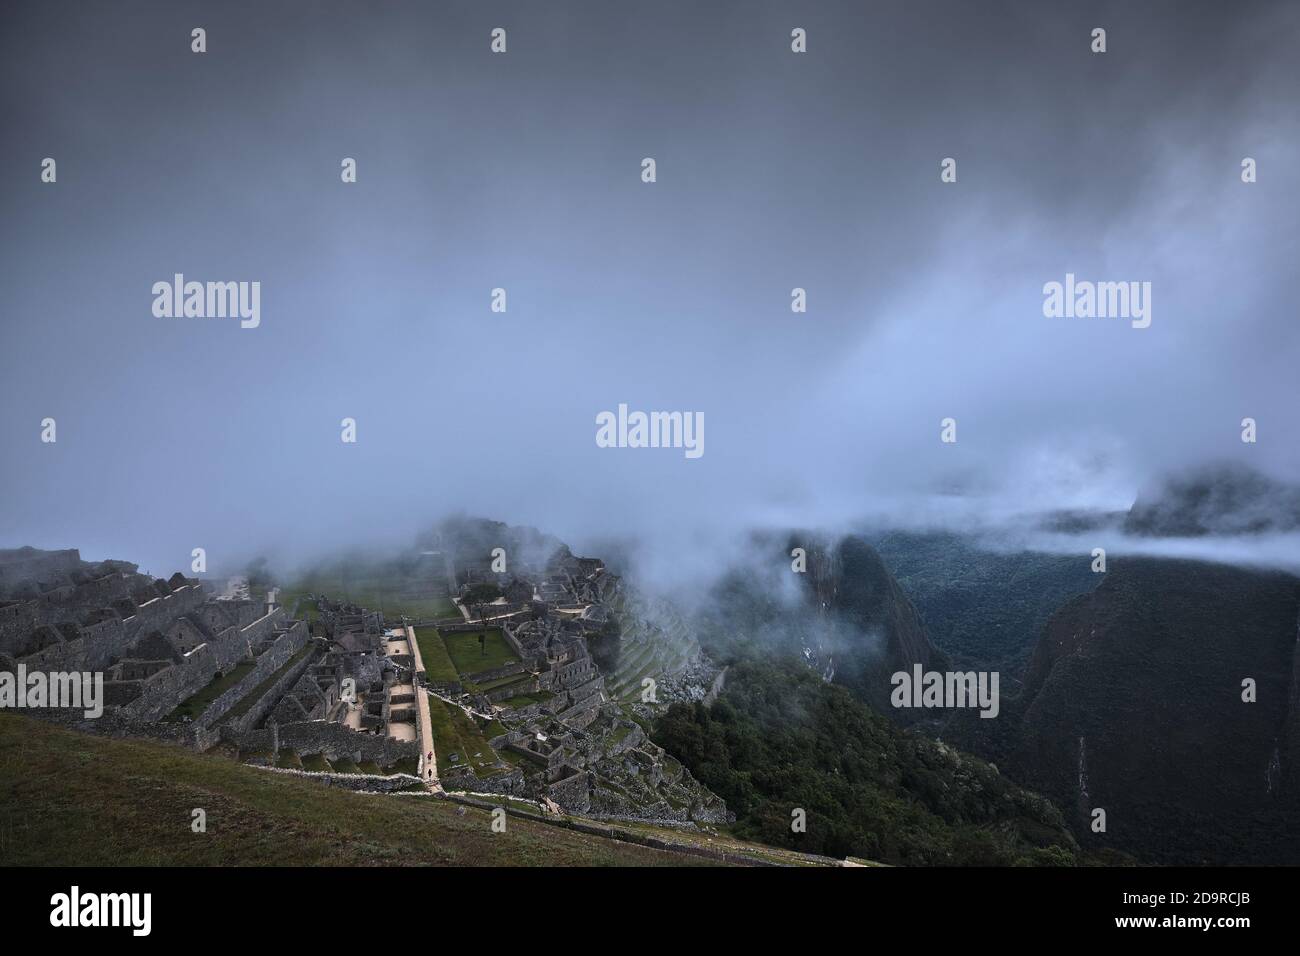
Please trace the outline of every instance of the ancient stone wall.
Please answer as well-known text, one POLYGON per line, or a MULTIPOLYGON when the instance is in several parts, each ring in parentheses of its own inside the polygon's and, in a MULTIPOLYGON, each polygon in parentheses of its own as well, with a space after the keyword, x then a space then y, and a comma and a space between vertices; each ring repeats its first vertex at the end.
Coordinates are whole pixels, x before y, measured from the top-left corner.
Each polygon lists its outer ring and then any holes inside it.
POLYGON ((487 691, 485 696, 494 703, 504 701, 521 694, 531 694, 540 691, 540 681, 535 677, 530 680, 514 683, 507 686, 487 691))
MULTIPOLYGON (((308 641, 308 632, 304 622, 296 622, 294 626, 280 634, 272 646, 258 657, 254 668, 235 685, 216 698, 199 717, 197 722, 206 727, 214 724, 293 657, 308 641)), ((319 655, 306 654, 303 659, 301 669, 295 667, 299 674, 310 664, 319 659, 319 655)))
POLYGON ((522 719, 526 720, 539 715, 545 709, 545 705, 550 702, 538 702, 510 711, 511 717, 517 720, 522 719))
POLYGON ((282 606, 277 606, 273 611, 253 617, 252 619, 241 624, 240 632, 244 639, 254 646, 271 635, 276 629, 289 623, 285 610, 282 606))
MULTIPOLYGON (((253 730, 271 711, 279 701, 300 678, 307 669, 320 659, 317 655, 307 654, 272 684, 250 708, 237 718, 232 718, 223 724, 236 734, 253 730)), ((272 668, 261 680, 267 679, 276 668, 272 668)), ((262 682, 260 680, 252 684, 254 688, 262 682)))
POLYGON ((57 623, 76 617, 75 608, 107 607, 119 600, 131 598, 132 590, 139 585, 137 579, 117 573, 107 575, 77 584, 68 593, 51 592, 45 596, 49 602, 42 609, 42 623, 57 623))
POLYGON ((229 724, 223 723, 217 725, 208 731, 220 742, 234 745, 242 751, 274 755, 278 748, 278 730, 275 726, 241 731, 229 724))
POLYGON ((178 617, 196 610, 204 601, 203 589, 198 585, 186 585, 163 597, 156 598, 140 606, 135 615, 124 623, 131 641, 153 630, 164 630, 166 625, 178 617))
MULTIPOLYGON (((232 629, 223 646, 204 644, 187 655, 182 662, 147 678, 142 695, 122 708, 133 718, 148 720, 158 720, 170 713, 175 707, 203 689, 220 673, 224 673, 247 656, 247 646, 240 634, 232 629)), ((253 669, 234 686, 217 698, 193 721, 196 731, 209 727, 298 651, 308 640, 306 628, 298 621, 295 626, 283 632, 272 647, 259 656, 253 669)))
POLYGON ((343 725, 327 721, 308 721, 278 725, 278 749, 290 749, 302 754, 322 753, 327 759, 347 758, 356 762, 372 760, 381 766, 387 766, 399 760, 420 758, 419 745, 416 741, 403 741, 389 737, 357 732, 343 725))
POLYGON ((418 777, 407 774, 381 775, 365 774, 349 774, 329 772, 314 772, 287 768, 264 767, 260 769, 283 775, 295 776, 338 788, 360 791, 372 791, 389 792, 422 785, 418 777))
POLYGON ((598 694, 594 694, 581 701, 575 703, 558 714, 559 719, 570 726, 579 729, 585 729, 599 714, 599 708, 602 702, 602 697, 598 694))
POLYGON ((646 737, 644 730, 637 724, 633 723, 631 730, 622 740, 610 745, 608 752, 611 756, 639 747, 646 737))
POLYGON ((473 793, 495 793, 504 795, 519 796, 527 793, 528 788, 524 773, 518 769, 481 779, 468 768, 457 768, 445 773, 440 773, 439 781, 446 790, 455 790, 473 793))
POLYGON ((523 673, 528 669, 524 661, 496 668, 473 673, 469 676, 477 683, 486 682, 523 673))
POLYGON ((120 618, 113 616, 95 624, 81 628, 80 637, 70 641, 60 641, 19 659, 31 670, 58 671, 103 671, 122 656, 134 640, 120 618))
POLYGON ((16 657, 25 649, 31 633, 38 624, 38 601, 16 601, 0 607, 0 653, 16 657))
POLYGON ((566 778, 551 784, 547 787, 547 796, 557 804, 568 811, 581 813, 590 810, 590 795, 589 774, 585 772, 577 772, 566 778))
MULTIPOLYGON (((167 715, 181 703, 208 685, 220 672, 216 655, 205 645, 186 656, 182 662, 163 669, 140 681, 141 691, 138 697, 122 705, 124 715, 138 720, 155 721, 167 715)), ((107 693, 113 682, 105 684, 107 693)))

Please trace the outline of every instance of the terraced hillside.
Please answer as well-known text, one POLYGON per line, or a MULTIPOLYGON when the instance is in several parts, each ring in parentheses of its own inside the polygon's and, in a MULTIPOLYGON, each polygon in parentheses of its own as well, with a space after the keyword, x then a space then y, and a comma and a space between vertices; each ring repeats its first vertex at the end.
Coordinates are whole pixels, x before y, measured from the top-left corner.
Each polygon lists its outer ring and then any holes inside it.
POLYGON ((628 702, 641 701, 642 679, 649 677, 659 682, 684 670, 700 656, 700 645, 686 622, 671 604, 657 599, 648 599, 623 589, 611 600, 610 609, 618 620, 621 632, 616 648, 601 647, 600 661, 607 674, 607 686, 613 699, 628 702))

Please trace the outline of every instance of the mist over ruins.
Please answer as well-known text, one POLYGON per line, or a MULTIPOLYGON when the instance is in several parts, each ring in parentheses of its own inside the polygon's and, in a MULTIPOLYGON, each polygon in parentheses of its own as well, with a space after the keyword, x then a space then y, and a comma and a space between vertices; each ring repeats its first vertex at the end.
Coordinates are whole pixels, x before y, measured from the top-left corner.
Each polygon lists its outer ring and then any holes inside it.
POLYGON ((981 946, 1151 927, 1220 933, 1294 922, 1290 877, 1300 861, 1300 344, 1294 290, 1300 234, 1300 5, 1290 0, 715 2, 235 0, 7 0, 0 10, 0 677, 0 865, 11 875, 2 924, 19 949, 34 926, 65 947, 154 936, 168 945, 454 948, 572 942, 735 949, 745 930, 851 929, 856 938, 981 946))

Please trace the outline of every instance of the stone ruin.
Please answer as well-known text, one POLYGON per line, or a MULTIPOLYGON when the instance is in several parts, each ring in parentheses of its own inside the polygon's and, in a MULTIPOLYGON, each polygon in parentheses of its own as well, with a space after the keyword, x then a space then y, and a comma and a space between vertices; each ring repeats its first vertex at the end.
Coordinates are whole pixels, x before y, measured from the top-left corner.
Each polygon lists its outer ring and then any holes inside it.
MULTIPOLYGON (((446 634, 496 625, 519 657, 518 664, 461 677, 472 685, 486 684, 487 691, 448 693, 444 687, 435 689, 444 702, 489 719, 507 730, 488 742, 503 758, 500 772, 486 775, 460 763, 438 762, 444 788, 482 793, 498 792, 554 804, 566 811, 590 816, 686 824, 718 825, 733 819, 722 800, 698 783, 681 764, 648 739, 643 725, 652 710, 615 701, 609 691, 604 671, 591 652, 592 643, 619 641, 619 616, 613 609, 622 605, 625 590, 619 576, 610 573, 599 559, 578 557, 559 544, 546 561, 531 565, 515 560, 509 574, 493 574, 485 557, 477 562, 458 552, 460 600, 486 584, 495 584, 501 595, 494 602, 462 605, 466 621, 437 622, 446 634)), ((670 689, 674 678, 690 673, 679 685, 704 690, 718 670, 696 655, 675 673, 663 675, 670 689)))
POLYGON ((202 582, 176 574, 165 580, 142 575, 136 565, 120 561, 85 562, 76 550, 51 551, 24 548, 0 551, 0 672, 87 672, 103 674, 104 714, 88 720, 83 711, 49 707, 28 713, 93 732, 150 736, 178 741, 200 750, 221 746, 254 762, 274 764, 288 747, 344 763, 415 769, 419 748, 408 732, 391 739, 389 728, 413 721, 411 706, 392 708, 387 688, 402 677, 402 662, 384 658, 382 617, 359 608, 321 603, 326 636, 312 637, 308 626, 277 603, 217 596, 202 582), (354 701, 344 700, 344 683, 357 690, 354 701))
POLYGON ((500 668, 465 675, 454 684, 433 684, 417 668, 404 621, 386 621, 381 612, 316 596, 305 598, 317 609, 315 631, 290 608, 221 593, 178 573, 166 580, 149 578, 127 561, 82 562, 77 551, 0 550, 0 670, 101 671, 105 678, 105 714, 92 722, 79 714, 44 712, 37 716, 73 721, 86 730, 163 737, 203 750, 220 748, 250 763, 315 773, 348 785, 390 789, 404 781, 438 785, 421 759, 419 697, 429 693, 428 704, 458 708, 477 725, 494 728, 483 753, 438 755, 437 774, 444 789, 514 795, 589 816, 715 826, 732 819, 723 802, 645 735, 653 709, 611 692, 609 677, 619 668, 593 655, 593 646, 607 651, 634 635, 627 682, 651 665, 665 688, 664 703, 676 693, 695 698, 717 670, 685 643, 661 660, 646 655, 657 639, 629 609, 638 607, 619 578, 598 559, 577 557, 558 544, 543 559, 514 561, 509 574, 494 574, 486 557, 477 561, 439 541, 438 567, 418 562, 424 576, 445 572, 447 594, 494 594, 492 601, 461 602, 462 618, 434 622, 443 634, 499 628, 517 660, 500 668), (397 771, 410 775, 386 782, 381 775, 397 771))

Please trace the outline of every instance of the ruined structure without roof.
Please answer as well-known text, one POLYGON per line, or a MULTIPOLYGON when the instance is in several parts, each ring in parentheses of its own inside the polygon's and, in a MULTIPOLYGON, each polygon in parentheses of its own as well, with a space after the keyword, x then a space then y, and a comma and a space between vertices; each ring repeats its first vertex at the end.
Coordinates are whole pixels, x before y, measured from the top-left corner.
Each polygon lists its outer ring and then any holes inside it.
POLYGON ((647 737, 648 721, 667 698, 700 696, 714 672, 690 642, 648 623, 647 609, 599 559, 574 556, 567 547, 535 532, 480 521, 452 528, 409 564, 408 579, 391 582, 396 592, 452 597, 460 616, 414 621, 319 595, 299 596, 291 608, 252 599, 247 578, 235 578, 223 586, 187 578, 153 579, 122 561, 84 562, 76 551, 0 551, 0 670, 103 672, 105 712, 98 720, 51 708, 39 715, 94 731, 162 737, 202 750, 220 749, 249 763, 320 776, 358 788, 496 793, 579 814, 686 824, 718 824, 729 819, 725 804, 647 737), (428 674, 419 649, 425 640, 442 655, 457 647, 456 680, 428 674), (504 538, 513 557, 509 573, 496 572, 480 539, 504 538), (489 643, 497 656, 480 669, 474 649, 487 660, 489 643), (658 681, 665 699, 641 694, 658 681))

